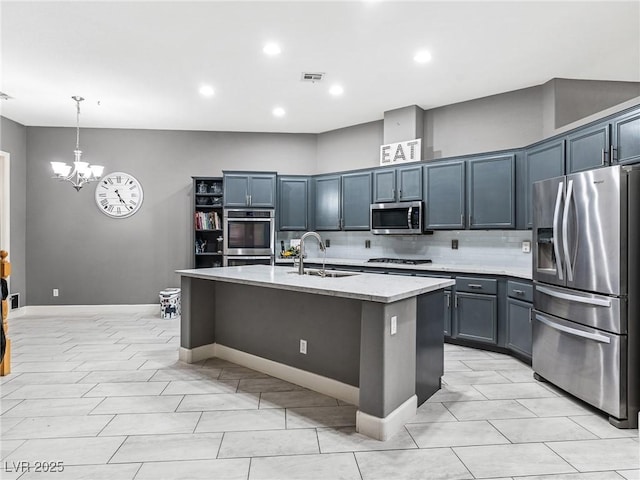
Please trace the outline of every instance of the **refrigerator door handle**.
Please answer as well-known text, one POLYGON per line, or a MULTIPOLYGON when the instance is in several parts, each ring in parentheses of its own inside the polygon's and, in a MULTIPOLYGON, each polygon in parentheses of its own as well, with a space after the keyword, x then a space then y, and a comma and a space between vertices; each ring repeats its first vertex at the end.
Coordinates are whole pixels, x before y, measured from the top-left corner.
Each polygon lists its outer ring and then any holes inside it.
POLYGON ((540 315, 536 314, 536 320, 537 320, 553 329, 567 333, 571 335, 596 341, 602 343, 608 344, 612 341, 608 337, 603 335, 586 332, 576 329, 562 325, 556 323, 540 315))
POLYGON ((569 180, 567 187, 567 194, 564 207, 562 223, 562 239, 565 261, 567 272, 567 280, 572 283, 573 280, 573 267, 572 269, 570 254, 568 240, 568 222, 569 212, 573 190, 573 180, 569 180))
POLYGON ((611 308, 611 302, 609 299, 591 298, 584 297, 556 291, 546 287, 536 285, 535 290, 538 292, 554 297, 564 300, 598 306, 604 307, 611 308))
POLYGON ((558 276, 559 280, 564 280, 562 262, 562 258, 560 254, 558 239, 559 239, 558 232, 558 223, 560 211, 560 205, 562 198, 564 183, 560 182, 558 186, 557 196, 555 203, 553 221, 553 243, 554 253, 557 265, 558 276))

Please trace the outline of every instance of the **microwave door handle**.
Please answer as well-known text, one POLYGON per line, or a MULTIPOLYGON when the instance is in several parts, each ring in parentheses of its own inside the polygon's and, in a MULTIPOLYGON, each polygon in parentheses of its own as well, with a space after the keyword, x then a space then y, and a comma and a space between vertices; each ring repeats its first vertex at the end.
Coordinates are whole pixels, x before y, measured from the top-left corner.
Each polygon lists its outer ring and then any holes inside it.
POLYGON ((567 187, 567 194, 564 207, 562 223, 562 239, 565 261, 567 272, 567 280, 571 282, 573 281, 573 269, 571 263, 571 261, 568 238, 568 227, 569 213, 573 191, 573 180, 569 180, 567 187))
POLYGON ((559 244, 558 227, 560 212, 560 205, 562 198, 564 183, 560 182, 558 186, 557 196, 555 203, 553 221, 553 247, 557 265, 558 276, 559 280, 564 280, 562 262, 562 258, 560 252, 559 244))
POLYGON ((413 207, 411 205, 408 209, 407 220, 407 224, 409 229, 413 228, 412 227, 412 211, 413 207))

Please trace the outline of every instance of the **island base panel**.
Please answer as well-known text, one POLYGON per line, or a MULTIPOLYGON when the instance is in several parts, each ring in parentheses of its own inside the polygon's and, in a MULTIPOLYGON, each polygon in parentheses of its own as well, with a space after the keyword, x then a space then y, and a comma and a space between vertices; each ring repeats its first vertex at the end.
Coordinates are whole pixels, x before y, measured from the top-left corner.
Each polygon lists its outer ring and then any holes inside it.
POLYGON ((180 344, 182 348, 191 350, 203 346, 215 343, 215 291, 213 281, 181 276, 181 325, 180 344))
POLYGON ((415 394, 416 368, 416 296, 396 302, 387 304, 371 302, 362 302, 362 310, 360 358, 360 410, 375 417, 385 418, 415 394), (392 317, 395 317, 396 331, 391 334, 392 317))

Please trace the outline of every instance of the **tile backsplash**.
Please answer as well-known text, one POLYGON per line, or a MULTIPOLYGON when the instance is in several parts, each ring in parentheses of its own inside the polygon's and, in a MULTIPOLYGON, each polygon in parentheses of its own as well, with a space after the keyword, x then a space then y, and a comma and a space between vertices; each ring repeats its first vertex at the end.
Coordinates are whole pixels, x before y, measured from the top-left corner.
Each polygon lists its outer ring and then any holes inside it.
MULTIPOLYGON (((396 236, 374 235, 367 231, 337 232, 319 232, 323 240, 330 240, 330 246, 327 250, 327 258, 365 259, 383 257, 430 259, 435 263, 475 265, 509 266, 516 268, 527 268, 531 266, 531 253, 522 253, 522 241, 532 241, 532 232, 528 230, 509 231, 505 230, 485 230, 479 231, 461 230, 459 231, 437 231, 432 235, 418 235, 396 236), (452 240, 458 240, 458 249, 452 249, 452 240), (366 240, 370 241, 370 248, 365 248, 366 240)), ((281 240, 287 249, 291 239, 299 239, 303 232, 278 232, 276 249, 280 250, 281 240)), ((307 256, 312 257, 321 256, 316 239, 310 239, 304 243, 307 256)))

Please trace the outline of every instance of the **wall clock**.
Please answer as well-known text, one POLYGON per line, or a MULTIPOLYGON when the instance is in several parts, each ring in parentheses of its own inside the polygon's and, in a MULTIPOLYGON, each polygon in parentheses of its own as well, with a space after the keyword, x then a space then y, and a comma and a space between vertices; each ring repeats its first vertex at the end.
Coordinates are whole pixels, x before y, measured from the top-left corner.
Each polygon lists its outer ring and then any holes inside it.
POLYGON ((106 175, 99 181, 95 191, 95 200, 98 207, 105 215, 114 218, 125 218, 131 216, 139 210, 142 204, 143 198, 143 192, 141 184, 136 178, 129 174, 121 172, 114 172, 106 175))

